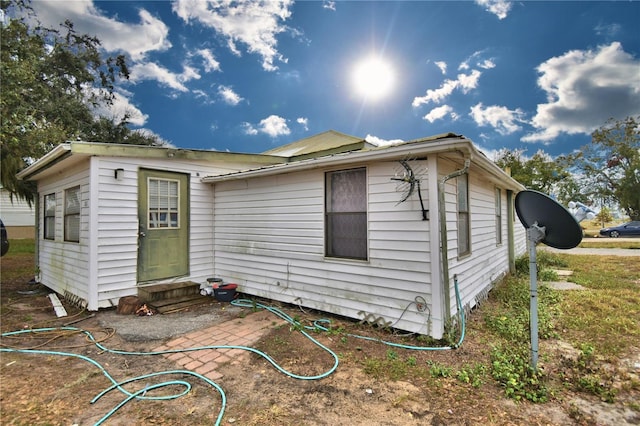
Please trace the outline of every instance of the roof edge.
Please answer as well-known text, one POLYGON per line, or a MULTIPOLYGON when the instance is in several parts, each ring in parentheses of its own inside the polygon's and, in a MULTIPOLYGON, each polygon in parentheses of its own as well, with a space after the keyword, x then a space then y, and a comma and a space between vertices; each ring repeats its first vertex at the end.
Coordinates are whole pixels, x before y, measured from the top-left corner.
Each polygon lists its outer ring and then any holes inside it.
POLYGON ((15 175, 20 180, 28 180, 36 174, 51 167, 71 155, 71 143, 64 143, 59 145, 39 159, 15 175))

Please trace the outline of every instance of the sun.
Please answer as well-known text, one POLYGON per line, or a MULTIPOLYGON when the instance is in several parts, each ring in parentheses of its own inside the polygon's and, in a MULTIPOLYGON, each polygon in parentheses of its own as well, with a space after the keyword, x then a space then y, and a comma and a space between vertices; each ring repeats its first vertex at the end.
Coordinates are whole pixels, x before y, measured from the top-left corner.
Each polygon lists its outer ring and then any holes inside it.
POLYGON ((357 63, 353 68, 352 79, 353 85, 356 92, 369 100, 378 100, 388 95, 393 87, 395 79, 393 68, 389 64, 389 63, 378 57, 369 57, 357 63))

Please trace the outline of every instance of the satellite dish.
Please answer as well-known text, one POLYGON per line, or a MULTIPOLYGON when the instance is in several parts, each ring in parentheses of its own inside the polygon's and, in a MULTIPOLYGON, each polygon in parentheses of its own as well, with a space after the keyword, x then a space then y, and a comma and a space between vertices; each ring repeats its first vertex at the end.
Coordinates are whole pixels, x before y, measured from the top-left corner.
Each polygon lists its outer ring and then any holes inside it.
POLYGON ((518 218, 527 230, 527 237, 529 241, 530 303, 531 362, 533 369, 537 370, 538 352, 538 319, 537 296, 537 271, 536 246, 540 241, 551 247, 562 249, 570 249, 575 247, 582 241, 582 230, 573 215, 553 199, 537 191, 527 190, 518 193, 515 198, 515 207, 518 218))
POLYGON ((544 194, 533 190, 525 190, 517 194, 515 200, 515 206, 516 212, 521 222, 527 229, 532 227, 535 223, 539 227, 545 227, 545 234, 541 242, 551 247, 561 249, 570 249, 576 247, 582 241, 582 230, 573 215, 560 204, 551 198, 544 194))

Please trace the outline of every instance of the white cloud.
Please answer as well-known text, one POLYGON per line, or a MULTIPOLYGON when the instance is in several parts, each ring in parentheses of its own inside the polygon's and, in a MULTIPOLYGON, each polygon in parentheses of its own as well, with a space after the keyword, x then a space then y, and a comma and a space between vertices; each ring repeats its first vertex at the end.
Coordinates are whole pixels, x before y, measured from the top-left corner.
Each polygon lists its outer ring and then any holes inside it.
POLYGON ((245 134, 250 135, 256 135, 258 134, 258 130, 251 124, 247 122, 243 122, 242 124, 245 134))
POLYGON ((399 144, 405 142, 401 139, 386 140, 372 135, 368 134, 365 138, 366 141, 372 144, 380 147, 383 146, 389 146, 399 144))
POLYGON ((260 121, 259 129, 264 133, 272 137, 290 134, 290 130, 288 127, 284 118, 274 115, 272 115, 260 121))
POLYGON ((241 96, 234 92, 232 88, 228 86, 222 85, 218 87, 218 93, 224 102, 228 104, 233 106, 237 105, 244 100, 241 96))
POLYGON ((501 20, 506 18, 512 6, 512 2, 505 0, 475 0, 476 4, 477 4, 485 8, 489 12, 495 15, 501 20))
POLYGON ((327 0, 323 0, 323 8, 326 9, 334 11, 336 11, 336 2, 334 1, 327 0))
POLYGON ((485 69, 491 69, 496 66, 493 59, 484 59, 483 56, 486 50, 481 50, 475 52, 466 59, 459 64, 458 70, 467 70, 472 68, 472 62, 474 67, 485 69))
POLYGON ((256 135, 259 133, 263 133, 273 138, 284 135, 290 135, 290 130, 288 127, 285 119, 276 115, 272 115, 259 122, 258 126, 254 126, 246 121, 242 125, 246 134, 251 135, 256 135))
POLYGON ((195 52, 202 57, 204 64, 205 73, 206 72, 221 71, 220 64, 215 58, 212 51, 208 49, 200 49, 195 52))
POLYGON ((237 42, 246 45, 248 52, 261 56, 263 69, 271 72, 279 68, 273 63, 277 61, 286 62, 285 58, 278 52, 276 35, 289 30, 281 22, 286 21, 291 15, 292 0, 262 0, 250 2, 237 2, 193 0, 176 0, 172 6, 173 12, 186 22, 193 20, 205 26, 213 29, 226 38, 229 49, 236 55, 241 55, 237 42))
POLYGON ((434 90, 432 89, 428 89, 425 95, 420 97, 415 97, 412 103, 413 108, 430 102, 439 103, 452 94, 454 90, 459 89, 464 93, 468 93, 472 89, 476 88, 480 77, 482 73, 477 70, 473 70, 468 74, 459 74, 456 80, 447 79, 443 83, 440 88, 434 90))
POLYGON ((146 63, 140 63, 133 66, 130 71, 130 82, 137 83, 146 80, 156 80, 161 84, 177 91, 183 92, 187 92, 190 90, 183 84, 191 80, 201 78, 195 69, 189 66, 183 66, 183 72, 178 74, 174 73, 156 63, 148 62, 146 63))
POLYGON ((524 113, 521 109, 511 110, 503 106, 494 105, 485 107, 481 102, 471 108, 470 115, 479 126, 492 126, 500 135, 508 135, 523 129, 519 123, 525 123, 524 113))
POLYGON ((448 105, 443 105, 433 109, 422 118, 432 123, 437 120, 442 119, 449 114, 456 118, 457 118, 453 112, 453 108, 448 105))
POLYGON ((80 33, 95 35, 101 42, 102 47, 108 51, 122 51, 128 53, 133 60, 141 60, 150 51, 164 51, 170 48, 171 44, 168 40, 168 26, 144 9, 139 10, 140 23, 136 24, 122 22, 106 16, 97 8, 92 0, 62 1, 39 0, 30 3, 36 13, 39 20, 46 26, 56 26, 68 19, 74 23, 74 28, 80 33))
POLYGON ((308 125, 308 118, 304 117, 300 117, 296 119, 296 121, 297 123, 303 126, 304 130, 307 131, 309 130, 308 125))
POLYGON ((495 68, 496 64, 490 59, 486 59, 479 63, 478 62, 478 67, 485 69, 490 69, 495 68))
POLYGON ((439 68, 443 75, 446 74, 447 69, 447 65, 446 62, 442 61, 437 61, 433 63, 439 68))
POLYGON ((539 87, 546 92, 548 102, 537 106, 537 112, 531 122, 537 131, 522 138, 525 142, 548 142, 563 133, 572 134, 588 134, 605 123, 610 117, 621 118, 640 114, 640 60, 625 51, 619 42, 614 42, 609 45, 601 46, 593 50, 574 50, 548 60, 537 67, 539 75, 538 82, 539 87))
POLYGON ((602 24, 602 23, 597 25, 594 29, 597 35, 603 35, 609 37, 613 37, 620 33, 622 29, 621 25, 616 23, 608 24, 602 24))

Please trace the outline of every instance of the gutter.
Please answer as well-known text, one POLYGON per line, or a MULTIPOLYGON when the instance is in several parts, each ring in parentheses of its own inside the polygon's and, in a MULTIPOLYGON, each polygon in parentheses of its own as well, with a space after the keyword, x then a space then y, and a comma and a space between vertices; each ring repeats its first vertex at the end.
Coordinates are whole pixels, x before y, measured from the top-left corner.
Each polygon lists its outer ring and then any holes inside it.
POLYGON ((469 150, 465 156, 464 164, 463 168, 443 177, 438 183, 438 205, 440 228, 441 254, 442 266, 442 271, 443 283, 442 281, 444 308, 445 306, 444 315, 445 320, 449 319, 451 315, 450 298, 449 273, 448 250, 446 216, 445 193, 445 185, 447 181, 467 173, 469 169, 471 160, 471 150, 469 150))

